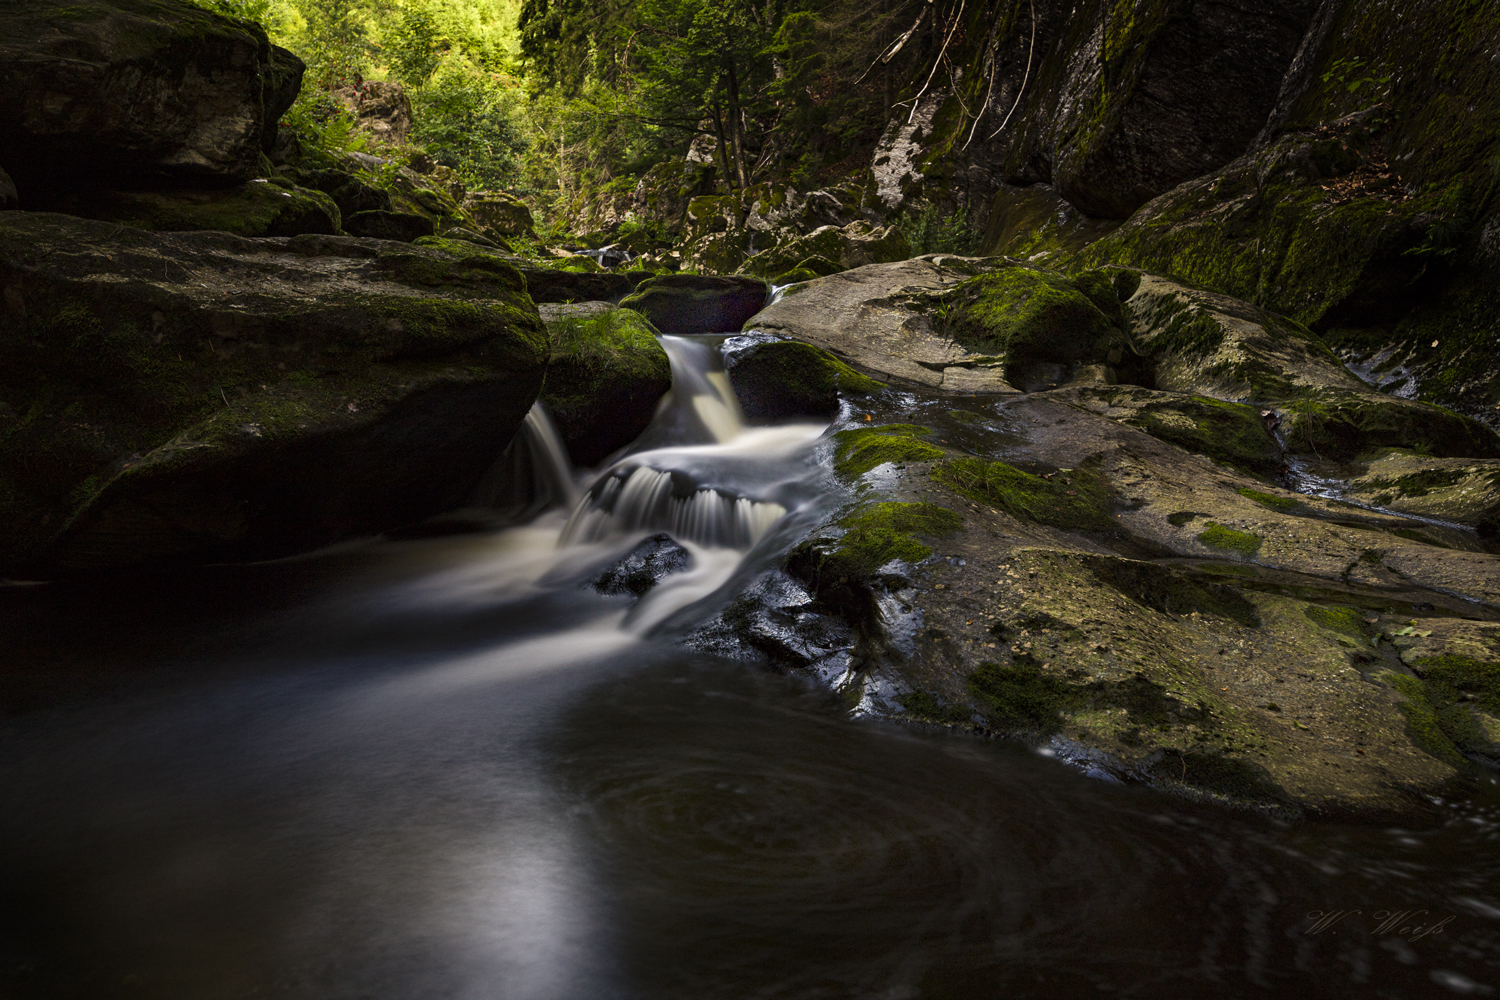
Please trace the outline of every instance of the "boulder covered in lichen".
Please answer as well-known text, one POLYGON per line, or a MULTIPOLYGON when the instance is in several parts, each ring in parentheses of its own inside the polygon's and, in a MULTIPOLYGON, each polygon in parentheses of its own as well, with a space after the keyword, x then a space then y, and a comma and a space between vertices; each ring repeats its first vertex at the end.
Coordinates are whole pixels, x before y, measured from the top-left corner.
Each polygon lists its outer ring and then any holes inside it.
POLYGON ((726 356, 727 373, 745 416, 751 422, 765 422, 802 417, 829 419, 838 413, 842 396, 861 397, 882 388, 883 384, 856 371, 826 350, 793 341, 766 341, 762 340, 730 350, 726 356))
POLYGON ((58 215, 16 212, 0 217, 0 509, 0 563, 9 574, 47 577, 88 570, 278 556, 392 528, 462 505, 537 397, 548 356, 547 336, 518 271, 500 259, 332 235, 252 240, 221 233, 158 234, 58 215))

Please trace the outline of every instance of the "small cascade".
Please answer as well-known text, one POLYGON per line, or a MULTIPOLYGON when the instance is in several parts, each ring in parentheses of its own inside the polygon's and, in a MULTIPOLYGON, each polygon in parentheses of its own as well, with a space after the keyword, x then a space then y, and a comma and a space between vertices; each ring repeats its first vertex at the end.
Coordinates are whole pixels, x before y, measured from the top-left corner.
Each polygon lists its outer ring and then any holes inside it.
POLYGON ((611 245, 595 249, 582 250, 580 254, 594 259, 602 268, 610 269, 629 262, 634 255, 612 243, 611 245))
POLYGON ((561 545, 595 542, 639 531, 665 531, 679 539, 710 547, 749 550, 787 511, 780 504, 735 497, 711 488, 682 490, 674 494, 674 475, 639 465, 632 470, 608 476, 575 510, 560 538, 561 545))
POLYGON ((571 464, 559 435, 544 405, 538 400, 531 407, 511 442, 481 480, 473 495, 473 505, 502 511, 509 517, 518 519, 528 517, 554 506, 571 507, 577 503, 580 493, 571 464))
POLYGON ((720 347, 723 337, 683 336, 661 336, 660 341, 670 360, 673 380, 671 389, 661 402, 653 425, 642 438, 642 444, 727 443, 746 429, 739 404, 724 369, 720 347))
POLYGON ((788 283, 781 285, 770 285, 766 306, 772 305, 780 301, 786 291, 794 283, 788 283))

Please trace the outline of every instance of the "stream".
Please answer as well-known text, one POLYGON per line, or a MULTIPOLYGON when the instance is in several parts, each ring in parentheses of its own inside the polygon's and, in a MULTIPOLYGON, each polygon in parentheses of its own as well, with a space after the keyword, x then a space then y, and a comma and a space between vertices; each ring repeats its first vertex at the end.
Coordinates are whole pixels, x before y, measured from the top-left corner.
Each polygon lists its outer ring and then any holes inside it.
POLYGON ((0 997, 110 1000, 688 998, 1485 996, 1500 987, 1500 785, 1481 784, 1416 827, 1318 822, 1283 824, 1090 777, 1024 747, 862 718, 819 683, 693 652, 679 638, 719 610, 838 503, 823 423, 746 427, 722 367, 721 337, 665 337, 675 384, 646 434, 598 471, 573 471, 539 408, 497 468, 527 467, 529 496, 476 498, 524 517, 518 527, 374 539, 288 560, 155 577, 0 587, 0 997), (602 583, 632 552, 669 557, 674 570, 643 593, 602 583))

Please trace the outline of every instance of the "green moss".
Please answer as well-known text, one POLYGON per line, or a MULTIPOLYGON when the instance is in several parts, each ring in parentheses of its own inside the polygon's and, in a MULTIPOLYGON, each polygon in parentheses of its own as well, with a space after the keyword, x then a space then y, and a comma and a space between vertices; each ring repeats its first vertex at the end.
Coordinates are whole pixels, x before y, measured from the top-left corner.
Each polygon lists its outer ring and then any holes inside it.
POLYGON ((884 387, 882 383, 859 373, 827 350, 798 342, 783 341, 754 345, 737 355, 730 370, 731 381, 748 417, 752 419, 776 419, 788 416, 818 416, 829 418, 838 413, 840 395, 867 395, 884 387))
POLYGON ((1279 469, 1282 461, 1280 446, 1266 430, 1257 407, 1194 395, 1160 402, 1149 401, 1124 422, 1160 439, 1238 469, 1260 476, 1271 475, 1279 469))
POLYGON ((933 470, 932 477, 972 500, 1002 509, 1015 517, 1070 530, 1112 530, 1117 528, 1110 511, 1113 491, 1105 477, 1097 471, 1098 460, 1087 460, 1076 469, 1058 472, 1046 479, 1026 473, 1003 462, 990 462, 974 457, 964 457, 942 464, 933 470))
POLYGON ((1437 708, 1429 697, 1426 687, 1416 678, 1388 671, 1380 677, 1407 698, 1399 707, 1407 721, 1407 733, 1415 745, 1435 757, 1456 767, 1462 767, 1465 762, 1459 750, 1445 730, 1437 708))
POLYGON ((1258 552, 1263 540, 1261 536, 1229 528, 1216 522, 1209 522, 1207 529, 1196 536, 1199 541, 1211 547, 1237 552, 1249 557, 1253 556, 1258 552))
POLYGON ((1415 661, 1415 666, 1429 686, 1439 691, 1443 701, 1455 701, 1464 695, 1472 698, 1478 706, 1493 713, 1500 713, 1500 661, 1483 661, 1463 655, 1447 654, 1441 656, 1422 658, 1415 661))
POLYGON ((1304 609, 1304 615, 1311 621, 1320 626, 1365 642, 1369 637, 1369 630, 1359 609, 1352 607, 1310 605, 1304 609))
MULTIPOLYGON (((934 326, 976 352, 1003 357, 1009 362, 1032 361, 1076 362, 1086 360, 1102 360, 1119 336, 1114 323, 1076 282, 1059 273, 1015 266, 966 280, 936 300, 934 326)), ((1087 280, 1088 291, 1104 300, 1097 281, 1087 280)))
POLYGON ((1137 311, 1136 322, 1143 326, 1151 354, 1155 356, 1201 356, 1211 354, 1222 345, 1225 335, 1224 328, 1214 316, 1200 306, 1177 296, 1158 296, 1151 299, 1147 308, 1137 311))
POLYGON ((1294 510, 1302 505, 1300 501, 1290 498, 1278 496, 1246 488, 1239 488, 1236 493, 1272 509, 1284 512, 1294 510))
POLYGON ((1044 736, 1060 731, 1063 725, 1063 713, 1077 710, 1087 704, 1088 698, 1084 689, 1042 669, 1039 665, 1027 662, 1006 665, 986 660, 968 677, 967 689, 986 716, 1002 729, 1035 733, 1044 736))
POLYGON ((940 537, 951 535, 962 526, 962 519, 953 512, 933 504, 886 502, 861 507, 837 522, 846 532, 837 541, 815 540, 799 546, 790 561, 801 577, 813 580, 815 590, 824 595, 860 586, 882 567, 894 560, 917 564, 931 555, 932 549, 915 536, 922 535, 940 537))
POLYGON ((928 692, 918 690, 901 696, 897 699, 901 705, 914 718, 949 724, 961 724, 968 721, 971 712, 960 706, 945 706, 934 696, 928 692))
POLYGON ((938 448, 914 439, 918 436, 930 433, 927 428, 914 425, 893 424, 870 428, 862 428, 843 431, 835 435, 835 470, 845 477, 860 476, 880 465, 889 462, 904 463, 936 460, 944 457, 945 452, 938 448))
POLYGON ((1377 478, 1368 480, 1361 484, 1361 489, 1378 490, 1391 490, 1403 497, 1418 497, 1427 495, 1436 490, 1455 485, 1463 481, 1470 473, 1466 470, 1449 470, 1431 469, 1405 475, 1393 479, 1377 478))

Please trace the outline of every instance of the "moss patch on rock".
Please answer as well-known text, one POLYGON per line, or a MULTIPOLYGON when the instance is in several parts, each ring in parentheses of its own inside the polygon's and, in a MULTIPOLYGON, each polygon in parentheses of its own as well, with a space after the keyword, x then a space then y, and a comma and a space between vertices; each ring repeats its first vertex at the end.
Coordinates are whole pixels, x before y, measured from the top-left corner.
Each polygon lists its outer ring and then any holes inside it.
POLYGON ((659 400, 671 387, 670 363, 650 324, 638 313, 603 303, 586 303, 575 306, 549 305, 542 308, 552 346, 542 396, 574 463, 584 467, 592 466, 636 438, 649 425, 659 400))
POLYGON ((1261 536, 1251 533, 1239 531, 1215 522, 1209 522, 1205 530, 1196 536, 1198 541, 1210 547, 1236 552, 1247 557, 1253 557, 1259 550, 1263 540, 1261 536))
POLYGON ((756 344, 735 353, 728 360, 728 374, 746 418, 757 421, 804 417, 832 418, 838 413, 840 395, 867 395, 882 388, 884 384, 859 373, 826 350, 797 342, 781 342, 756 344))
POLYGON ((1069 530, 1112 530, 1118 527, 1111 513, 1112 489, 1105 477, 1098 472, 1096 460, 1085 461, 1076 469, 1057 472, 1045 478, 1027 473, 1003 462, 990 462, 974 457, 964 457, 942 464, 933 470, 932 478, 977 502, 1001 509, 1018 518, 1069 530))
POLYGON ((897 463, 931 461, 944 457, 945 451, 915 438, 931 433, 928 428, 915 425, 892 424, 869 428, 859 428, 839 432, 835 436, 835 470, 845 477, 857 477, 885 463, 897 463))

